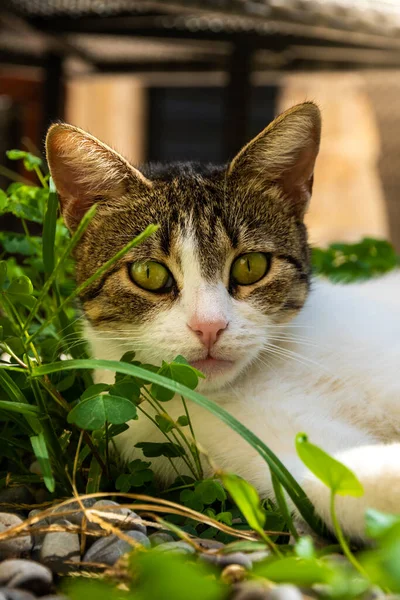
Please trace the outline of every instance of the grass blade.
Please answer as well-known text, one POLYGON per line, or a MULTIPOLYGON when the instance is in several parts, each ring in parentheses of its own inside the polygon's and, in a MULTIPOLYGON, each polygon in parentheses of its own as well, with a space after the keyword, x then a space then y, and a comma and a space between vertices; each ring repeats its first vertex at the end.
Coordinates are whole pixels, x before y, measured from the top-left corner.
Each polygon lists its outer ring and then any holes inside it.
POLYGON ((57 220, 58 202, 58 198, 55 186, 53 180, 50 178, 49 187, 49 194, 46 212, 44 217, 42 241, 43 245, 43 260, 46 276, 50 275, 54 269, 55 261, 55 255, 54 248, 57 220))
POLYGON ((10 401, 6 401, 0 400, 0 409, 18 413, 26 415, 34 415, 40 413, 40 409, 36 406, 24 403, 10 401))
POLYGON ((55 481, 52 472, 51 464, 49 455, 45 440, 43 433, 39 433, 37 436, 33 436, 30 438, 34 454, 39 463, 42 473, 45 484, 50 493, 54 492, 55 488, 55 481))

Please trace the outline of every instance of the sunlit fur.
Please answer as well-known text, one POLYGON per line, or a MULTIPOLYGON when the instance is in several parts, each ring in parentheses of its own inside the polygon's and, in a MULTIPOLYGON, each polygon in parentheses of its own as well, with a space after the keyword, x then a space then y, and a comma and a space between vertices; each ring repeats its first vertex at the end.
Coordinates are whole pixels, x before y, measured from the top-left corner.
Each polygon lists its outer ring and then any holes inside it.
MULTIPOLYGON (((308 102, 288 110, 243 149, 228 167, 202 167, 192 164, 169 166, 150 165, 138 171, 111 149, 79 129, 64 124, 51 127, 47 143, 49 164, 69 227, 73 230, 87 207, 98 201, 98 211, 76 251, 78 283, 82 282, 152 221, 161 224, 158 233, 127 255, 81 296, 87 332, 95 357, 118 360, 125 351, 135 349, 139 361, 156 364, 182 353, 190 362, 206 357, 207 351, 187 324, 194 314, 205 322, 223 319, 229 323, 213 348, 213 357, 234 361, 231 368, 212 373, 199 388, 265 441, 304 486, 319 512, 330 526, 328 493, 322 484, 305 471, 294 451, 295 433, 306 431, 310 439, 354 469, 366 487, 364 498, 339 498, 337 514, 347 534, 363 538, 363 510, 367 506, 390 511, 400 506, 400 445, 390 443, 398 439, 400 423, 399 380, 396 369, 400 363, 400 277, 397 273, 366 283, 344 286, 310 279, 309 249, 302 219, 311 193, 313 168, 319 145, 320 119, 316 106, 308 102), (162 262, 169 268, 177 284, 173 291, 159 295, 140 289, 129 279, 129 263, 146 258, 162 262), (237 256, 258 250, 271 256, 271 267, 263 279, 251 286, 235 286, 230 279, 230 267, 237 256)), ((273 495, 268 468, 259 455, 226 425, 195 405, 189 406, 196 436, 202 448, 206 473, 217 467, 238 473, 252 482, 264 496, 273 495)), ((117 440, 117 447, 126 461, 142 456, 135 445, 138 441, 163 441, 163 434, 142 414, 117 440)), ((154 468, 163 483, 170 482, 177 475, 165 459, 154 459, 154 468)), ((179 397, 165 406, 176 419, 185 412, 179 397)), ((112 373, 97 373, 97 381, 113 382, 112 373)), ((185 466, 176 460, 177 467, 185 474, 185 466)))

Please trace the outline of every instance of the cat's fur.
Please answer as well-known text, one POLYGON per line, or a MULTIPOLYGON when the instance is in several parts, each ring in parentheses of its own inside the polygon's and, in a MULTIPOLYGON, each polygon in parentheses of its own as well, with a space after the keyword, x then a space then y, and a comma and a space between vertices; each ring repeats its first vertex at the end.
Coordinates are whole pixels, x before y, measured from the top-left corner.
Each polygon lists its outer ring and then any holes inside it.
MULTIPOLYGON (((205 358, 207 351, 187 324, 194 314, 205 323, 223 319, 229 323, 211 350, 215 357, 234 361, 233 367, 212 373, 199 387, 268 444, 305 488, 320 515, 330 524, 328 489, 307 472, 295 454, 294 438, 302 430, 316 443, 354 469, 365 487, 363 498, 338 498, 338 516, 348 535, 363 537, 365 506, 398 513, 400 506, 400 444, 396 444, 400 423, 400 386, 397 369, 400 364, 399 274, 356 285, 333 285, 326 281, 310 279, 309 251, 303 217, 311 194, 313 169, 319 146, 320 118, 318 107, 308 102, 285 112, 241 151, 227 167, 202 167, 193 164, 135 169, 115 152, 85 132, 69 125, 57 124, 50 129, 47 140, 48 159, 67 224, 73 231, 87 208, 98 201, 97 213, 77 248, 77 281, 82 282, 150 223, 160 223, 160 231, 123 258, 100 280, 91 285, 80 299, 87 319, 87 333, 96 358, 117 359, 128 349, 135 349, 139 360, 156 364, 182 354, 190 361, 205 358), (150 259, 165 263, 175 277, 176 287, 168 294, 155 294, 138 288, 129 278, 127 265, 138 259, 150 259), (229 276, 234 257, 253 250, 271 254, 271 269, 261 281, 251 286, 233 286, 229 276)), ((259 455, 224 424, 197 406, 190 407, 197 438, 216 466, 240 474, 252 482, 264 496, 272 494, 268 468, 259 455)), ((163 440, 162 434, 143 416, 116 440, 120 451, 127 461, 139 455, 135 442, 163 440)), ((156 458, 154 467, 164 482, 176 476, 166 461, 156 458)), ((182 415, 182 404, 178 398, 166 406, 174 417, 182 415)), ((98 373, 98 380, 113 381, 112 373, 98 373)))

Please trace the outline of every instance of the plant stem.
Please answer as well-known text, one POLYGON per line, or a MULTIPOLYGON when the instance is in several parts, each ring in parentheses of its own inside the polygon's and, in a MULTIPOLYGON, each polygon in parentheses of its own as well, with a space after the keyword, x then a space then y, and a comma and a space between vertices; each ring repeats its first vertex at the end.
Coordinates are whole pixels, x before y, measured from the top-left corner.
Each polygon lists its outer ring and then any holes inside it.
MULTIPOLYGON (((43 300, 47 295, 51 287, 59 272, 63 266, 65 261, 76 245, 86 230, 96 211, 96 205, 95 205, 89 209, 81 221, 78 227, 61 255, 54 269, 45 282, 40 293, 25 322, 24 327, 27 330, 38 310, 43 300)), ((35 335, 49 323, 45 321, 36 332, 35 335)), ((60 311, 60 306, 59 306, 53 314, 50 320, 60 311)), ((32 340, 35 336, 31 336, 32 340)))
POLYGON ((35 165, 34 169, 37 176, 43 188, 47 189, 48 187, 47 181, 45 179, 40 169, 40 167, 36 166, 35 165))
MULTIPOLYGON (((151 394, 147 389, 145 393, 144 389, 142 392, 143 397, 146 398, 149 403, 158 414, 161 415, 166 414, 172 419, 166 412, 157 400, 151 394)), ((173 439, 178 446, 185 452, 185 456, 181 457, 192 474, 196 480, 197 476, 195 468, 191 463, 188 458, 185 450, 180 443, 178 438, 172 429, 170 433, 173 439)), ((187 441, 184 435, 181 433, 184 441, 188 447, 190 452, 190 446, 187 441)), ((163 433, 171 444, 171 438, 164 432, 163 433)), ((160 429, 156 420, 153 420, 157 428, 160 429)))
POLYGON ((188 421, 189 428, 193 439, 194 445, 194 449, 193 454, 194 458, 197 463, 197 465, 199 472, 199 479, 203 479, 204 475, 199 451, 197 445, 196 439, 189 411, 188 410, 186 402, 182 395, 181 398, 188 421))
POLYGON ((369 580, 369 577, 367 573, 351 551, 347 542, 344 536, 341 528, 337 518, 335 507, 335 492, 331 489, 330 502, 330 511, 332 522, 336 536, 345 555, 349 561, 357 571, 367 579, 369 580))
POLYGON ((276 500, 280 510, 285 520, 287 525, 290 532, 297 541, 299 536, 288 508, 286 500, 282 490, 282 486, 274 474, 272 474, 272 481, 276 500))
MULTIPOLYGON (((140 405, 138 405, 138 409, 149 419, 153 422, 159 430, 158 425, 156 421, 152 418, 150 414, 145 411, 140 405)), ((170 457, 166 457, 169 461, 178 478, 181 478, 182 476, 177 469, 172 460, 170 457)), ((171 440, 165 432, 162 432, 168 440, 171 444, 171 440)))

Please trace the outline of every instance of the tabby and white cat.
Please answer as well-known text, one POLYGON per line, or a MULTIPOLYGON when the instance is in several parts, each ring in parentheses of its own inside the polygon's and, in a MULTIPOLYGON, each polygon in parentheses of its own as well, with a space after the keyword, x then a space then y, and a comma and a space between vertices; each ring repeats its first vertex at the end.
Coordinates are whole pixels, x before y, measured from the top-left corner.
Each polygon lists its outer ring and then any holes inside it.
MULTIPOLYGON (((400 321, 399 300, 400 278, 397 274, 362 284, 344 286, 310 278, 310 251, 303 219, 311 194, 313 171, 320 140, 320 112, 313 103, 303 103, 282 114, 242 150, 227 167, 191 165, 148 165, 139 171, 112 149, 78 128, 65 124, 52 125, 47 136, 47 152, 51 173, 57 187, 66 224, 73 232, 88 207, 98 201, 98 211, 76 250, 76 277, 80 284, 150 223, 161 224, 158 232, 128 254, 82 294, 81 301, 87 323, 86 331, 96 358, 117 359, 128 349, 136 350, 139 361, 156 364, 181 354, 208 376, 198 389, 220 404, 269 445, 302 484, 324 520, 330 525, 328 490, 302 467, 294 448, 295 434, 304 430, 313 442, 335 455, 357 473, 366 490, 363 498, 338 498, 338 515, 346 533, 361 538, 364 530, 363 512, 367 506, 391 512, 400 511, 400 444, 395 444, 400 427, 400 321)), ((264 497, 272 493, 268 468, 258 454, 224 424, 197 406, 190 406, 196 437, 218 467, 240 474, 253 483, 264 497)), ((159 441, 163 437, 148 419, 141 418, 116 439, 121 455, 128 460, 141 456, 135 446, 136 441, 159 441)), ((165 482, 175 477, 168 463, 156 458, 154 467, 165 482)), ((180 400, 171 400, 167 409, 176 418, 183 412, 180 400)), ((111 373, 98 373, 98 381, 113 381, 111 373)))

